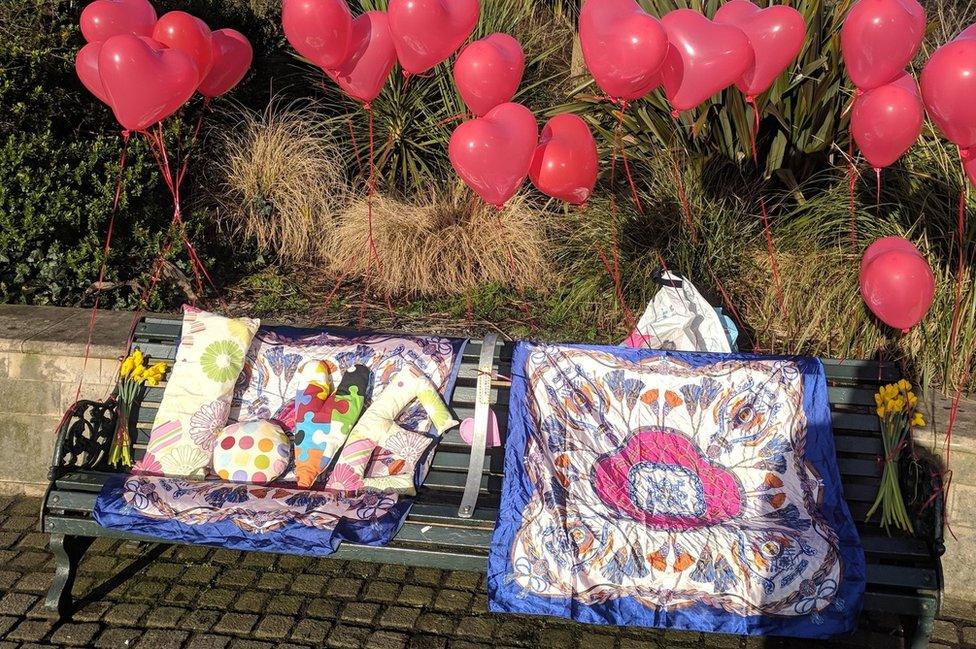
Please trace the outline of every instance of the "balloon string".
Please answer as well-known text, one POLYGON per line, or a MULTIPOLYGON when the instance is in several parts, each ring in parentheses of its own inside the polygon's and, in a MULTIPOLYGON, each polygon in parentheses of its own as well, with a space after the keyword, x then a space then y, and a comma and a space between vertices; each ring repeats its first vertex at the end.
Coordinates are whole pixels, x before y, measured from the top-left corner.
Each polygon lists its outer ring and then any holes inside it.
POLYGON ((755 100, 751 95, 746 97, 746 103, 752 107, 754 116, 753 125, 750 134, 751 153, 753 160, 758 168, 758 154, 757 145, 758 131, 760 127, 760 116, 758 106, 755 100))
POLYGON ((466 113, 458 113, 438 121, 435 126, 439 128, 442 127, 451 122, 466 119, 466 113))
POLYGON ((853 151, 853 138, 849 143, 848 153, 849 165, 848 177, 849 195, 850 227, 851 250, 852 254, 856 256, 858 247, 858 238, 855 191, 857 170, 854 162, 853 151))
POLYGON ((358 171, 359 174, 362 174, 363 167, 357 140, 352 122, 352 117, 350 116, 347 120, 347 125, 348 127, 352 145, 355 153, 358 171))
POLYGON ((770 257, 771 271, 775 286, 780 307, 785 313, 786 309, 785 300, 775 248, 774 239, 772 234, 770 221, 764 197, 760 194, 759 201, 764 226, 764 230, 767 247, 767 251, 770 257))
MULTIPOLYGON (((371 106, 367 103, 363 106, 367 114, 368 130, 368 137, 369 171, 367 185, 368 239, 370 251, 377 270, 377 278, 381 283, 384 272, 383 265, 379 255, 374 236, 373 222, 374 218, 373 205, 376 193, 376 178, 374 122, 374 114, 371 106)), ((384 289, 384 300, 390 316, 395 318, 395 313, 392 306, 389 284, 384 289)), ((363 300, 367 297, 364 289, 363 300)), ((372 261, 369 267, 372 268, 372 261)))
MULTIPOLYGON (((726 306, 739 327, 740 332, 745 332, 744 322, 734 304, 727 293, 723 284, 714 271, 706 255, 703 258, 707 269, 712 279, 719 291, 726 306)), ((759 350, 757 341, 754 340, 752 350, 756 354, 759 350)))
POLYGON ((620 136, 617 140, 621 157, 631 193, 634 203, 639 213, 643 216, 644 212, 639 196, 633 176, 630 169, 629 162, 622 136, 623 124, 626 111, 629 105, 627 101, 620 101, 620 110, 617 115, 617 126, 620 136))
POLYGON ((694 223, 689 200, 687 196, 685 185, 677 159, 676 155, 672 155, 672 163, 678 195, 684 217, 688 228, 692 236, 693 243, 698 244, 698 236, 694 223))
POLYGON ((956 274, 954 307, 949 345, 950 353, 954 353, 961 322, 963 276, 965 265, 965 233, 966 227, 965 216, 967 191, 968 187, 964 184, 960 194, 958 208, 958 265, 956 274))
POLYGON ((618 119, 614 132, 613 144, 611 154, 611 172, 610 176, 611 196, 611 212, 613 216, 613 224, 611 238, 611 251, 615 263, 611 266, 602 246, 597 242, 597 253, 606 271, 614 284, 614 290, 621 307, 624 312, 625 324, 628 328, 628 333, 635 331, 636 321, 626 301, 623 289, 621 276, 619 272, 619 262, 620 254, 617 233, 620 226, 620 219, 619 208, 616 198, 616 161, 621 148, 621 135, 622 121, 618 119))
POLYGON ((880 219, 881 213, 880 208, 882 189, 882 185, 881 168, 876 168, 874 169, 876 176, 876 214, 880 219))
POLYGON ((107 267, 121 192, 123 186, 124 170, 126 166, 129 141, 131 133, 125 129, 122 133, 122 142, 115 191, 102 253, 102 258, 95 290, 94 302, 90 316, 82 368, 74 399, 76 403, 80 398, 81 392, 84 382, 88 362, 90 358, 99 305, 107 267))
POLYGON ((621 277, 619 267, 619 254, 615 235, 612 245, 613 264, 611 264, 602 246, 598 242, 597 247, 597 253, 606 271, 612 278, 616 295, 619 302, 624 313, 626 326, 628 327, 628 332, 632 332, 636 330, 636 321, 633 313, 627 303, 623 290, 621 277))

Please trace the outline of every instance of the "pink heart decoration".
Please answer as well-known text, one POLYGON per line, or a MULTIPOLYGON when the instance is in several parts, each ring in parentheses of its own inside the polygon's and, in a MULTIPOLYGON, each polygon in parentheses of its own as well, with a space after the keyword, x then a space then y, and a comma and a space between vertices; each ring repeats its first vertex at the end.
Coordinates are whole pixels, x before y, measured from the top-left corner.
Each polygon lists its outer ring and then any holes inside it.
POLYGON ((251 66, 253 59, 253 51, 248 39, 236 30, 226 28, 212 31, 213 65, 209 73, 199 85, 198 90, 204 97, 213 98, 224 94, 236 86, 243 78, 251 66))
POLYGON ((485 116, 464 122, 452 134, 449 146, 449 155, 453 166, 464 182, 489 204, 501 207, 514 195, 527 176, 538 139, 538 129, 535 118, 529 109, 517 103, 505 103, 489 111, 485 116))
POLYGON ((965 149, 976 147, 976 51, 976 39, 966 39, 952 41, 936 50, 921 73, 921 90, 923 99, 929 115, 946 137, 960 148, 965 149))
POLYGON ((286 38, 298 54, 322 68, 329 68, 340 65, 346 57, 349 50, 352 28, 352 15, 345 0, 282 0, 282 25, 286 38))
POLYGON ((347 58, 335 69, 324 69, 325 73, 343 89, 348 95, 367 104, 375 100, 382 90, 396 61, 396 53, 390 32, 387 13, 378 11, 370 11, 354 19, 352 25, 351 48, 347 58))
POLYGON ((739 27, 717 23, 690 9, 679 9, 669 13, 662 19, 670 44, 661 72, 665 93, 676 113, 697 107, 712 96, 735 83, 753 66, 754 55, 747 37, 739 27))
POLYGON ((803 16, 797 10, 783 4, 761 9, 748 0, 732 0, 722 5, 715 15, 715 21, 735 26, 741 29, 747 37, 755 55, 754 64, 735 84, 748 97, 755 97, 767 91, 775 81, 797 57, 802 48, 806 33, 806 26, 803 16))
POLYGON ((150 37, 157 19, 156 13, 152 5, 146 0, 96 0, 86 6, 80 16, 80 27, 85 40, 90 43, 103 41, 115 35, 128 34, 150 37))
POLYGON ((479 0, 389 0, 388 11, 391 31, 400 64, 408 74, 419 74, 427 71, 451 56, 471 34, 478 21, 480 10, 479 0))
POLYGON ((512 100, 522 79, 525 59, 522 47, 516 39, 505 33, 495 33, 466 46, 457 57, 453 73, 455 84, 465 104, 477 116, 483 116, 494 107, 512 100))
POLYGON ((149 38, 130 35, 118 35, 105 41, 99 56, 98 65, 105 93, 117 119, 124 129, 132 131, 141 131, 173 114, 191 97, 198 84, 197 69, 190 57, 180 50, 169 49, 149 38))
POLYGON ((596 184, 599 164, 596 144, 588 125, 579 117, 568 113, 552 117, 544 127, 528 174, 536 188, 550 196, 577 205, 586 203, 596 184))
POLYGON ((657 74, 668 51, 667 35, 659 20, 644 11, 634 0, 589 0, 583 7, 579 21, 579 33, 583 55, 588 69, 601 89, 615 101, 631 101, 641 98, 659 85, 660 79, 657 74))
MULTIPOLYGON (((493 411, 489 408, 488 426, 486 440, 486 448, 493 448, 501 446, 501 439, 497 419, 493 411)), ((460 435, 465 442, 469 445, 473 444, 474 432, 474 418, 468 418, 460 423, 460 435)))
POLYGON ((76 55, 75 67, 76 73, 85 88, 101 101, 108 104, 108 98, 103 88, 98 65, 98 58, 104 43, 97 41, 85 45, 76 55))
POLYGON ((198 74, 198 83, 203 81, 208 75, 214 63, 214 52, 212 38, 212 32, 204 21, 188 13, 181 11, 171 11, 161 17, 154 28, 152 38, 166 47, 182 51, 189 56, 197 68, 198 74))
POLYGON ((858 147, 875 170, 880 170, 894 163, 914 145, 921 133, 924 120, 924 108, 915 79, 906 73, 893 82, 865 92, 855 98, 851 119, 851 133, 858 147))
POLYGON ((858 0, 851 9, 841 29, 841 40, 842 52, 848 74, 855 86, 862 90, 869 90, 891 82, 903 72, 920 48, 925 31, 926 21, 924 9, 916 0, 858 0))

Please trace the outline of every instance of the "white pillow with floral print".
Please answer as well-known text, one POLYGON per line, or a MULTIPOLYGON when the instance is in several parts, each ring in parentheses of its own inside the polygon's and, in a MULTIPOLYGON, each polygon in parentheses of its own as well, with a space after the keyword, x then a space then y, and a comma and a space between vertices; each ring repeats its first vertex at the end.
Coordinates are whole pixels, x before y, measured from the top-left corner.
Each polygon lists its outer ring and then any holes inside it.
POLYGON ((154 421, 145 457, 133 469, 133 473, 196 477, 203 477, 211 461, 217 436, 227 422, 234 387, 243 366, 245 355, 260 324, 260 320, 247 318, 231 319, 185 305, 181 336, 174 365, 170 373, 161 403, 154 421))

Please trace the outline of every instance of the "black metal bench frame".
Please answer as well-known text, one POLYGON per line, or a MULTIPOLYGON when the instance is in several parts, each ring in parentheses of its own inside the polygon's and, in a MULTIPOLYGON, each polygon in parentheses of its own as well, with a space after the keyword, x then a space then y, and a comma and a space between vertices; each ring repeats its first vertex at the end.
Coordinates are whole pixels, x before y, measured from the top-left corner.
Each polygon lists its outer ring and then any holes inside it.
MULTIPOLYGON (((454 570, 485 571, 489 544, 498 510, 503 474, 503 447, 485 448, 488 406, 495 412, 503 441, 506 435, 512 347, 493 336, 468 343, 450 404, 459 419, 475 417, 475 441, 470 447, 454 429, 440 443, 427 478, 404 525, 393 542, 382 548, 344 543, 333 557, 454 570)), ((879 485, 882 450, 873 396, 879 385, 900 378, 895 366, 873 362, 825 360, 835 437, 845 496, 858 525, 868 562, 865 616, 877 613, 905 618, 913 647, 925 647, 938 611, 942 581, 940 557, 944 551, 940 501, 931 504, 926 538, 891 535, 864 519, 879 485)), ((113 471, 106 463, 116 415, 111 402, 82 401, 75 405, 58 432, 47 492, 42 503, 39 529, 50 534, 50 546, 56 560, 56 572, 45 606, 68 618, 72 608, 71 590, 80 560, 95 538, 105 536, 153 542, 156 540, 102 528, 90 517, 99 490, 113 471)), ((133 344, 154 360, 173 360, 181 323, 178 317, 147 317, 136 327, 133 344)), ((138 413, 134 457, 141 457, 163 388, 150 389, 138 413)))

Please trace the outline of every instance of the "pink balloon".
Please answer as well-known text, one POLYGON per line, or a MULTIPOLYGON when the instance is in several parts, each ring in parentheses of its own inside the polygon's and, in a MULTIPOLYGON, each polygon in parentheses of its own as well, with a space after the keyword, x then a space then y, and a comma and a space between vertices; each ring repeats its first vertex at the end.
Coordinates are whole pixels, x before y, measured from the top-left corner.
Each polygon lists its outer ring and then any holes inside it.
POLYGON ((350 51, 346 59, 334 69, 324 69, 325 73, 353 98, 368 104, 380 94, 396 61, 396 53, 391 36, 387 14, 379 11, 370 11, 354 19, 350 51))
POLYGON ((779 5, 761 9, 748 0, 731 0, 720 7, 713 19, 717 22, 733 25, 741 29, 747 37, 755 55, 755 62, 735 84, 747 97, 755 97, 767 91, 796 58, 802 49, 806 33, 806 23, 801 13, 791 7, 779 5))
POLYGON ((976 150, 971 150, 964 152, 963 165, 967 176, 970 182, 976 187, 976 150))
POLYGON ((920 48, 926 27, 925 9, 915 0, 858 0, 847 15, 841 30, 842 53, 848 73, 854 85, 863 90, 869 90, 889 83, 901 74, 920 48))
POLYGON ((976 146, 976 74, 976 39, 963 39, 953 41, 939 48, 932 56, 923 70, 921 77, 921 89, 924 102, 930 116, 947 138, 961 148, 968 149, 976 146))
POLYGON ((104 103, 108 104, 109 100, 103 88, 98 66, 98 59, 103 43, 98 41, 86 44, 76 55, 75 68, 78 77, 87 90, 104 103))
POLYGON ((851 119, 851 132, 858 147, 875 170, 880 170, 894 163, 914 145, 921 133, 924 119, 924 108, 914 78, 905 74, 894 82, 868 91, 855 98, 851 119))
POLYGON ((670 45, 661 72, 666 95, 676 112, 688 110, 698 106, 715 94, 732 85, 746 73, 753 65, 755 58, 747 37, 741 29, 732 25, 717 23, 690 9, 679 9, 666 14, 662 20, 670 45))
POLYGON ((529 170, 529 175, 534 185, 542 192, 557 199, 578 205, 585 203, 595 187, 598 173, 598 154, 596 144, 591 132, 585 121, 576 115, 564 114, 552 117, 544 127, 529 170))
POLYGON ((247 38, 236 30, 226 28, 212 31, 213 65, 210 72, 199 85, 198 90, 204 97, 213 98, 224 94, 236 86, 243 78, 251 66, 253 59, 253 50, 247 38))
POLYGON ((922 256, 919 250, 911 241, 899 236, 887 236, 875 241, 864 251, 861 262, 861 270, 862 274, 868 264, 881 254, 894 250, 917 255, 922 256))
POLYGON ((973 24, 961 32, 954 40, 976 39, 976 24, 973 24))
POLYGON ((494 33, 485 38, 475 41, 464 48, 455 61, 453 74, 457 89, 468 108, 477 116, 483 116, 494 107, 512 100, 522 79, 525 61, 522 47, 516 39, 504 33, 494 33))
POLYGON ((599 87, 615 101, 632 101, 645 96, 660 84, 659 72, 668 48, 667 36, 660 21, 644 11, 634 0, 590 0, 584 4, 579 20, 579 35, 584 59, 588 69, 599 87))
POLYGON ((388 7, 390 27, 400 64, 408 74, 418 74, 428 71, 451 56, 471 34, 477 24, 480 13, 479 0, 390 0, 388 7))
POLYGON ((98 64, 104 90, 117 119, 124 129, 132 131, 141 131, 173 114, 191 97, 198 84, 197 68, 189 56, 180 50, 166 48, 161 44, 149 38, 130 35, 118 35, 105 41, 100 52, 98 64))
POLYGON ((935 286, 934 277, 926 260, 916 252, 899 249, 892 249, 877 255, 863 267, 860 277, 861 294, 869 309, 886 324, 905 333, 923 319, 933 301, 935 286))
POLYGON ((455 130, 450 139, 449 154, 452 164, 462 180, 489 204, 501 207, 514 195, 527 176, 538 139, 538 129, 535 118, 529 109, 517 103, 505 103, 491 110, 485 116, 464 122, 455 130))
POLYGON ((181 11, 171 11, 159 18, 154 29, 152 38, 166 47, 182 51, 191 58, 198 70, 198 84, 206 78, 212 68, 214 60, 214 52, 211 31, 204 21, 188 13, 181 11))
POLYGON ((345 59, 349 51, 352 31, 352 15, 345 0, 282 0, 282 25, 286 38, 298 54, 322 68, 330 68, 340 65, 345 59))
POLYGON ((81 32, 87 42, 91 43, 105 40, 115 35, 128 34, 143 36, 151 36, 157 17, 154 7, 146 0, 96 0, 86 6, 81 14, 80 21, 81 32))

